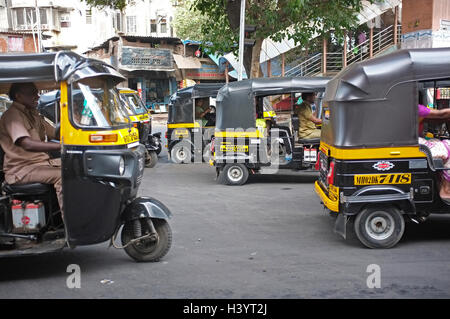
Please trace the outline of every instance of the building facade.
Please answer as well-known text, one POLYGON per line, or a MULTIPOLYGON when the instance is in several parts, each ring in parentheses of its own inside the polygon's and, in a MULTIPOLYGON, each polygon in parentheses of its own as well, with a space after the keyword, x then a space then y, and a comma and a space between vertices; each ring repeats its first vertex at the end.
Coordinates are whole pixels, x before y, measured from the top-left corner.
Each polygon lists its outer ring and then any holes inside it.
POLYGON ((402 48, 421 48, 444 47, 450 47, 450 1, 446 0, 403 0, 402 5, 403 18, 402 25, 402 48))

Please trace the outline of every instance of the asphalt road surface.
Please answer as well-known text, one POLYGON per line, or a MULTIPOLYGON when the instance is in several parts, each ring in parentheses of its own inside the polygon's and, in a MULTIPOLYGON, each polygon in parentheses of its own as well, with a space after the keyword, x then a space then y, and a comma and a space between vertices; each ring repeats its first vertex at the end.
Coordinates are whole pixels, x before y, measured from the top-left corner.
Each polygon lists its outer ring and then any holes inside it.
POLYGON ((388 250, 372 250, 364 248, 351 233, 347 241, 333 233, 334 219, 325 212, 313 190, 314 174, 287 172, 283 175, 253 176, 245 186, 235 187, 216 184, 214 168, 206 164, 177 165, 169 162, 164 151, 155 168, 146 170, 139 194, 155 197, 166 204, 174 214, 170 222, 173 233, 173 245, 166 257, 158 263, 135 263, 123 251, 108 247, 107 243, 64 250, 60 253, 42 256, 0 260, 0 298, 242 298, 450 298, 450 216, 435 217, 420 225, 408 223, 402 240, 396 247, 388 250), (67 281, 71 273, 67 271, 68 266, 76 264, 80 269, 80 288, 68 288, 67 281), (368 282, 378 283, 380 288, 369 288, 368 282), (381 275, 373 282, 374 268, 381 275))

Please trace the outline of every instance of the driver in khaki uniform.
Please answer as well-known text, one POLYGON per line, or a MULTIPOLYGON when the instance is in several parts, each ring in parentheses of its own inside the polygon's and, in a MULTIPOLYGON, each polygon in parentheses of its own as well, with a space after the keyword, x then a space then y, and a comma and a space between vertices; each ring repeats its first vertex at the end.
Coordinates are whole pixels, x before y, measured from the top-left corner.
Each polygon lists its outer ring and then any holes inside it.
POLYGON ((321 130, 316 128, 316 125, 322 124, 322 120, 315 116, 312 110, 312 105, 315 101, 316 95, 315 93, 303 93, 302 96, 303 100, 302 104, 299 105, 295 111, 299 119, 299 139, 311 139, 320 138, 321 134, 321 130))
POLYGON ((51 159, 47 152, 52 151, 58 151, 62 148, 59 143, 47 142, 47 133, 50 137, 54 137, 54 129, 48 124, 43 119, 38 113, 37 108, 39 97, 37 87, 32 83, 13 83, 10 89, 9 95, 13 103, 0 119, 0 144, 5 154, 3 168, 5 175, 5 181, 9 184, 19 184, 38 183, 53 184, 57 194, 59 204, 62 212, 63 206, 62 198, 61 165, 60 159, 51 159))

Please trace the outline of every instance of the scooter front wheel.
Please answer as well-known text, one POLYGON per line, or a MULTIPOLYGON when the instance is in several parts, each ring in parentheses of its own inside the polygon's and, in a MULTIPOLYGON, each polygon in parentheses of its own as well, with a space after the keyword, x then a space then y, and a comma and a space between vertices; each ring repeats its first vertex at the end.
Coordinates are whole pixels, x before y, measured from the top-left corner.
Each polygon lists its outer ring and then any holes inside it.
POLYGON ((157 236, 152 236, 133 242, 131 242, 137 238, 143 237, 151 232, 147 221, 145 218, 136 220, 126 222, 122 230, 121 239, 126 253, 134 260, 140 262, 154 262, 158 261, 167 254, 170 249, 172 242, 172 231, 167 221, 163 219, 151 219, 157 234, 157 236))

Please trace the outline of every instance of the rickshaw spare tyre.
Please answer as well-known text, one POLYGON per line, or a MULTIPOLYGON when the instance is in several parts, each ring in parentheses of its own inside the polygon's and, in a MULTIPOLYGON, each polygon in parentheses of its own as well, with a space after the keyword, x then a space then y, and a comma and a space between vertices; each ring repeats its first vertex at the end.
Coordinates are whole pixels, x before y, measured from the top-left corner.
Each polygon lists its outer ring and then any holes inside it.
POLYGON ((154 151, 147 151, 145 157, 146 155, 145 162, 145 167, 149 168, 153 168, 156 164, 158 162, 158 158, 156 152, 154 151))
POLYGON ((186 143, 176 143, 178 144, 174 145, 171 151, 171 157, 172 161, 178 164, 186 163, 190 163, 191 161, 192 156, 191 149, 190 145, 186 143))
POLYGON ((248 179, 249 175, 248 169, 245 165, 238 163, 233 163, 229 164, 226 164, 219 174, 219 183, 227 185, 241 185, 245 184, 248 179))
POLYGON ((361 211, 356 217, 354 224, 354 229, 358 239, 368 248, 390 248, 396 245, 402 237, 405 227, 404 217, 398 209, 390 205, 370 205, 361 211))
MULTIPOLYGON (((152 219, 153 224, 158 235, 158 240, 145 239, 129 245, 124 248, 125 252, 134 260, 140 262, 154 262, 158 261, 165 256, 170 249, 172 242, 172 234, 171 229, 167 221, 163 219, 152 219)), ((127 221, 122 230, 121 237, 122 245, 127 245, 131 240, 136 238, 135 233, 135 220, 131 221, 127 221)), ((145 219, 140 219, 142 235, 149 231, 149 228, 145 219)))

